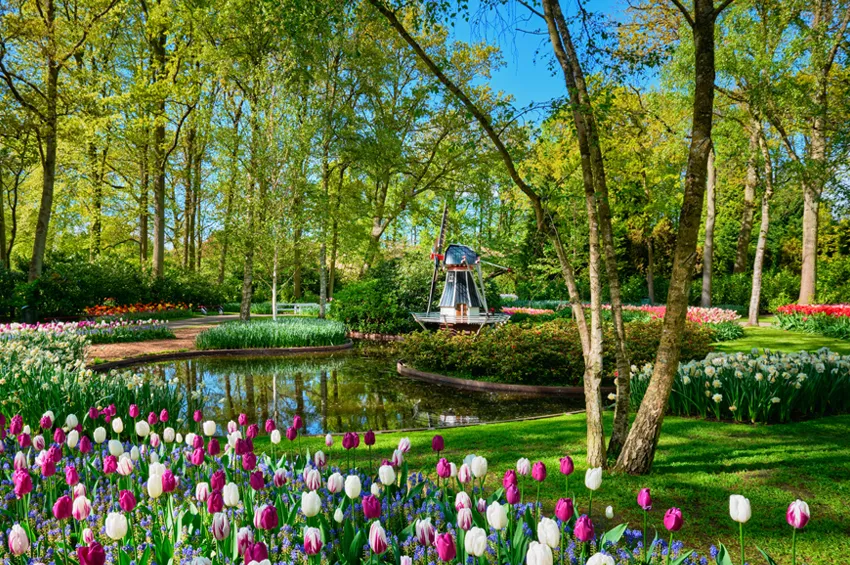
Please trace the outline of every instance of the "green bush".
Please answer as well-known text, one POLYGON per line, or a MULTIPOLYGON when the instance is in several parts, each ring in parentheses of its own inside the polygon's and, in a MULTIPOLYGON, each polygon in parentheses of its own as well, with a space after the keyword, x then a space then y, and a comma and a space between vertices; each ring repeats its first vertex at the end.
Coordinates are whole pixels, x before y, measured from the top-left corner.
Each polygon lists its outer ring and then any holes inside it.
POLYGON ((719 342, 730 341, 744 337, 744 329, 738 322, 728 322, 711 323, 705 324, 712 332, 714 341, 719 342))
POLYGON ((200 349, 239 349, 262 348, 304 347, 338 345, 346 341, 346 330, 343 323, 309 318, 281 318, 276 321, 267 319, 247 322, 230 322, 204 331, 196 337, 196 346, 200 349))
MULTIPOLYGON (((452 333, 444 331, 414 333, 400 343, 399 350, 403 360, 418 369, 451 374, 468 378, 513 383, 543 385, 577 385, 581 383, 584 367, 581 346, 577 328, 574 323, 563 319, 534 325, 508 324, 477 335, 452 333)), ((660 340, 661 320, 626 323, 627 344, 632 364, 642 365, 653 360, 660 340)), ((688 323, 683 337, 682 360, 704 358, 711 350, 712 332, 706 328, 688 323)), ((615 365, 613 347, 605 347, 603 363, 610 377, 615 365)), ((613 343, 613 329, 607 325, 604 329, 604 343, 613 343)))
POLYGON ((808 313, 794 312, 790 313, 776 312, 776 325, 785 330, 794 331, 846 340, 850 340, 850 316, 834 316, 822 313, 808 313))

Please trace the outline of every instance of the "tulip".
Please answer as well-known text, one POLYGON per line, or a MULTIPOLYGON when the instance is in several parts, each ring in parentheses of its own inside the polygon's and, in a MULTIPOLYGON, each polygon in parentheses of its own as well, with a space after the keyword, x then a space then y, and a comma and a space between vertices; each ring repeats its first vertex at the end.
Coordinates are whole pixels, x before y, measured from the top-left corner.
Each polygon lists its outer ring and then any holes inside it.
POLYGON ((233 507, 237 506, 240 500, 239 491, 237 485, 231 482, 224 486, 222 493, 225 505, 229 507, 233 507))
POLYGON ((362 507, 365 518, 368 520, 376 519, 380 517, 381 513, 381 502, 373 495, 367 495, 362 500, 362 507))
POLYGON ((281 439, 281 434, 279 430, 276 429, 272 431, 270 435, 270 442, 276 445, 280 443, 282 438, 281 439))
POLYGON ((206 502, 211 492, 209 484, 205 482, 198 482, 195 487, 195 499, 199 502, 206 502))
POLYGON ((528 547, 526 558, 527 565, 553 565, 553 555, 549 546, 545 544, 534 541, 531 541, 528 547))
POLYGON ((511 486, 517 486, 518 484, 516 472, 511 469, 505 471, 503 479, 503 488, 507 489, 511 486))
POLYGON ((126 517, 121 513, 113 512, 108 514, 105 523, 105 530, 108 537, 113 540, 116 541, 123 539, 127 533, 128 529, 128 523, 126 517))
POLYGON ((259 519, 257 522, 257 528, 264 530, 272 530, 277 528, 279 522, 277 510, 274 505, 264 505, 259 510, 259 519))
POLYGON ((333 494, 336 494, 343 491, 344 486, 344 480, 341 474, 337 473, 333 473, 327 480, 327 490, 333 494))
POLYGON ((326 455, 321 451, 315 451, 313 459, 314 463, 317 468, 322 469, 325 467, 327 460, 326 455))
POLYGON ((615 561, 611 556, 601 553, 596 553, 587 560, 586 565, 615 565, 615 561))
POLYGON ((64 431, 60 428, 56 428, 54 432, 53 439, 54 443, 59 444, 61 444, 65 442, 65 438, 66 438, 64 431))
POLYGON ((460 529, 467 531, 472 527, 473 520, 472 513, 470 508, 460 508, 457 513, 457 524, 460 529))
POLYGON ((54 461, 45 459, 42 463, 41 468, 41 473, 42 477, 47 478, 53 476, 56 472, 56 465, 54 461))
POLYGON ((95 537, 93 531, 89 528, 85 528, 82 533, 82 541, 88 545, 95 543, 95 537))
POLYGON ((214 438, 210 438, 207 447, 207 453, 211 456, 216 456, 220 454, 221 450, 220 444, 218 439, 214 438))
POLYGON ((49 430, 53 425, 54 416, 52 412, 53 411, 49 411, 44 414, 40 420, 40 427, 44 430, 49 430))
POLYGON ((210 437, 216 434, 216 423, 210 420, 203 423, 202 428, 204 435, 210 437))
POLYGON ((27 470, 29 466, 29 461, 28 463, 27 457, 22 451, 18 451, 15 456, 13 462, 13 466, 14 470, 27 470))
POLYGON ((256 424, 253 424, 249 425, 246 431, 246 438, 254 439, 254 438, 258 437, 259 433, 259 426, 256 424))
POLYGON ((95 428, 94 435, 93 435, 95 443, 100 444, 104 443, 106 439, 106 430, 102 427, 95 428))
POLYGON ((637 499, 638 505, 645 511, 650 510, 652 506, 652 502, 649 488, 644 488, 639 491, 637 499))
POLYGON ((398 450, 405 454, 409 452, 411 448, 411 443, 409 437, 403 437, 399 442, 398 446, 398 450))
POLYGON ((87 492, 86 488, 84 484, 81 483, 76 485, 73 489, 73 498, 75 499, 78 497, 82 496, 86 496, 87 492))
POLYGON ((56 519, 60 521, 68 518, 72 516, 72 511, 73 503, 70 497, 65 494, 57 499, 53 506, 53 514, 56 519))
POLYGON ((792 565, 796 565, 796 538, 797 530, 805 527, 810 518, 810 510, 808 504, 801 500, 797 499, 789 505, 786 514, 787 523, 793 528, 792 533, 792 565))
POLYGON ((305 476, 304 479, 305 485, 308 490, 318 490, 322 484, 322 480, 320 472, 316 469, 310 469, 309 472, 305 472, 305 476))
POLYGON ((437 475, 441 478, 446 479, 451 476, 451 468, 449 463, 446 458, 440 458, 436 466, 437 475))
POLYGON ((147 484, 147 488, 148 494, 151 498, 156 499, 160 497, 163 492, 162 479, 161 475, 150 475, 147 484))
POLYGON ((357 475, 350 475, 346 477, 344 487, 345 492, 349 499, 354 499, 360 496, 362 490, 361 481, 357 475))
POLYGON ((245 471, 251 471, 255 469, 257 464, 257 458, 255 454, 251 452, 249 452, 242 455, 242 466, 245 471))
POLYGON ((255 491, 259 491, 265 488, 265 484, 264 477, 262 471, 256 471, 251 473, 249 479, 249 484, 251 488, 255 491))
POLYGON ((344 520, 344 515, 341 509, 337 508, 334 513, 334 520, 339 524, 341 524, 344 520))
POLYGON ((679 531, 683 525, 683 516, 680 509, 674 507, 669 509, 664 515, 663 522, 665 527, 668 531, 673 532, 679 531))
POLYGON ((20 556, 30 550, 30 543, 26 531, 19 525, 15 523, 8 535, 8 547, 13 556, 20 556))
POLYGON ((466 484, 470 482, 472 478, 471 468, 465 463, 460 466, 457 475, 458 481, 462 484, 466 484))
POLYGON ((210 514, 214 514, 219 513, 223 510, 224 504, 224 499, 221 491, 216 490, 210 493, 206 500, 207 506, 207 510, 210 514))
POLYGON ((445 444, 443 436, 439 435, 435 435, 432 439, 432 450, 438 453, 443 452, 445 444))
POLYGON ((488 462, 484 457, 478 456, 472 460, 470 467, 475 478, 482 479, 486 476, 488 469, 488 462))
POLYGON ((12 477, 14 488, 14 492, 17 499, 20 499, 31 492, 33 488, 32 478, 27 470, 23 469, 18 469, 13 472, 12 477))
POLYGON ((131 491, 127 490, 121 490, 119 494, 119 505, 121 509, 125 512, 132 512, 135 508, 137 503, 136 499, 134 495, 131 491))
POLYGON ((574 471, 574 465, 573 461, 568 454, 560 459, 560 470, 561 474, 567 476, 571 475, 574 471))
POLYGON ((545 480, 547 472, 545 464, 540 460, 533 465, 531 474, 533 479, 538 482, 541 482, 545 480))
POLYGON ((447 532, 436 536, 436 546, 438 555, 441 560, 448 562, 454 560, 456 556, 456 550, 454 538, 451 533, 447 532))
POLYGON ((488 523, 492 528, 498 531, 503 529, 506 527, 508 519, 505 507, 500 504, 496 500, 487 507, 486 512, 488 523))
POLYGON ((484 514, 485 513, 487 508, 487 504, 485 500, 483 498, 479 498, 476 503, 476 507, 479 512, 480 513, 484 514))
POLYGON ((174 429, 170 427, 166 427, 163 431, 162 437, 163 441, 167 444, 174 442, 176 439, 176 434, 174 429))
POLYGON ((328 433, 325 437, 325 445, 329 448, 333 446, 334 442, 332 434, 328 433))
POLYGON ((169 413, 166 409, 162 409, 159 416, 159 421, 163 423, 167 422, 169 418, 169 413))
POLYGON ((65 472, 66 484, 70 487, 77 485, 80 481, 78 472, 74 466, 65 466, 65 472))
POLYGON ((394 467, 399 468, 403 465, 404 459, 404 454, 399 450, 397 449, 392 453, 391 464, 394 467))
POLYGON ((42 435, 38 435, 31 439, 27 434, 23 433, 18 436, 18 442, 20 447, 23 448, 29 447, 31 445, 37 451, 41 451, 45 449, 46 445, 45 439, 42 435))
POLYGON ((66 430, 71 430, 77 427, 79 423, 77 416, 74 414, 69 414, 66 418, 65 422, 65 426, 66 430))
POLYGON ((238 553, 244 557, 246 561, 251 557, 250 553, 252 549, 254 538, 253 532, 248 527, 244 527, 239 529, 236 535, 236 542, 238 553))
POLYGON ((149 424, 143 420, 138 420, 135 424, 135 431, 137 435, 142 438, 148 437, 151 431, 149 424))
POLYGON ((540 521, 537 528, 538 541, 553 549, 557 548, 559 546, 560 542, 561 533, 557 523, 552 519, 544 517, 540 521))
POLYGON ((605 510, 605 514, 606 518, 610 520, 614 518, 614 511, 612 506, 607 506, 605 510))
POLYGON ((574 535, 582 542, 588 542, 592 540, 595 534, 593 524, 590 518, 586 515, 581 515, 576 521, 573 531, 574 535))
POLYGON ((465 535, 464 544, 465 550, 467 554, 476 558, 483 556, 487 548, 488 541, 486 532, 481 527, 472 527, 465 535))
POLYGON ((76 429, 72 429, 66 436, 66 444, 69 449, 73 449, 78 445, 80 438, 79 433, 76 429))
POLYGON ((173 492, 176 488, 177 482, 175 477, 170 469, 166 469, 162 475, 162 487, 164 493, 169 493, 173 492))
POLYGON ((228 516, 222 512, 216 512, 213 516, 211 527, 211 530, 214 538, 218 541, 222 541, 228 538, 230 534, 230 522, 228 516))
POLYGON ((740 524, 746 523, 751 517, 751 508, 749 500, 740 495, 731 495, 729 500, 730 504, 730 515, 732 519, 740 524))
POLYGON ((381 488, 382 488, 380 483, 379 482, 375 482, 371 484, 370 490, 372 495, 376 497, 380 497, 382 492, 381 488))
POLYGON ((526 458, 520 458, 517 462, 516 467, 516 471, 519 475, 524 476, 528 476, 531 471, 531 465, 530 461, 526 458))
POLYGON ((365 445, 370 447, 374 445, 376 441, 376 439, 374 431, 370 430, 364 434, 364 441, 365 445))
POLYGON ((569 498, 560 498, 556 504, 555 511, 556 517, 563 522, 569 521, 574 515, 573 501, 569 498))
POLYGON ((413 561, 411 557, 407 556, 401 556, 400 559, 400 565, 413 565, 413 561))
POLYGON ((379 555, 383 554, 387 549, 388 545, 386 533, 379 520, 377 520, 371 524, 368 537, 369 545, 373 553, 379 555))
POLYGON ((134 468, 134 465, 131 458, 127 456, 122 456, 117 462, 116 471, 122 476, 127 476, 131 474, 134 468))
POLYGON ((86 436, 81 436, 79 443, 79 450, 82 454, 86 454, 92 451, 92 447, 91 440, 86 436))
POLYGON ((321 532, 318 528, 312 527, 306 527, 304 535, 304 550, 305 554, 310 556, 319 554, 323 545, 321 537, 321 532))
POLYGON ((601 466, 596 468, 591 468, 587 469, 585 477, 585 485, 590 491, 588 511, 588 516, 591 514, 592 508, 593 493, 600 488, 602 480, 602 470, 601 466))
MULTIPOLYGON (((138 446, 132 446, 130 452, 130 459, 134 462, 139 460, 140 458, 141 452, 138 446)), ((144 450, 144 445, 143 448, 144 450)))
POLYGON ((106 558, 105 552, 102 545, 92 540, 88 545, 79 547, 76 551, 79 562, 80 565, 104 565, 106 558))
POLYGON ((289 441, 294 441, 297 437, 297 430, 295 427, 291 426, 287 428, 286 432, 286 436, 289 441))
POLYGON ((455 500, 455 507, 458 511, 464 508, 468 509, 472 507, 472 502, 468 494, 464 490, 457 493, 455 500))
POLYGON ((224 487, 226 479, 226 476, 223 470, 219 469, 212 474, 210 478, 210 487, 212 491, 218 490, 222 490, 224 487))
POLYGON ((520 493, 516 485, 510 484, 505 491, 506 501, 510 504, 514 505, 519 503, 521 499, 520 493))
POLYGON ((112 420, 111 425, 114 433, 119 434, 123 433, 124 427, 123 420, 119 417, 117 417, 112 420))
POLYGON ((311 491, 302 493, 301 508, 303 514, 308 518, 310 518, 318 514, 321 509, 321 501, 316 491, 311 491))
POLYGON ((161 437, 156 432, 150 434, 149 438, 150 446, 154 448, 155 449, 159 447, 161 443, 161 437))
POLYGON ((125 452, 123 444, 118 440, 109 440, 108 445, 109 454, 117 458, 125 452))

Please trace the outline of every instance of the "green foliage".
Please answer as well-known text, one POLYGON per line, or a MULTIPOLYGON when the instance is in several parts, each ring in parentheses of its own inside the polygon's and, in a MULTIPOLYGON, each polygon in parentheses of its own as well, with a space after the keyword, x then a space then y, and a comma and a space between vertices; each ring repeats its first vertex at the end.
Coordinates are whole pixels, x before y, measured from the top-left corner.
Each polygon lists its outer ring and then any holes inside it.
POLYGON ((244 322, 230 322, 204 331, 196 337, 196 346, 200 349, 237 349, 303 347, 338 345, 346 341, 346 330, 344 324, 332 321, 307 318, 281 318, 276 321, 272 320, 263 320, 244 322))
POLYGON ((776 312, 776 326, 785 330, 800 332, 845 340, 850 340, 850 316, 831 316, 827 314, 819 313, 810 314, 802 313, 788 313, 776 312))
MULTIPOLYGON (((561 386, 581 384, 584 367, 581 345, 576 324, 563 319, 532 325, 508 324, 480 334, 454 334, 445 331, 413 333, 400 343, 399 350, 403 359, 417 369, 448 373, 469 378, 511 383, 561 386)), ((661 333, 661 320, 626 323, 627 344, 632 363, 640 365, 654 360, 661 333)), ((703 357, 711 351, 712 332, 705 327, 688 323, 683 337, 682 360, 688 360, 703 357)), ((605 347, 603 367, 611 368, 615 366, 613 347, 605 347)), ((604 329, 604 342, 613 343, 613 331, 609 324, 604 329)))
POLYGON ((715 342, 722 342, 734 340, 742 338, 744 335, 744 328, 739 323, 730 321, 729 322, 709 323, 705 325, 711 330, 713 338, 715 342))

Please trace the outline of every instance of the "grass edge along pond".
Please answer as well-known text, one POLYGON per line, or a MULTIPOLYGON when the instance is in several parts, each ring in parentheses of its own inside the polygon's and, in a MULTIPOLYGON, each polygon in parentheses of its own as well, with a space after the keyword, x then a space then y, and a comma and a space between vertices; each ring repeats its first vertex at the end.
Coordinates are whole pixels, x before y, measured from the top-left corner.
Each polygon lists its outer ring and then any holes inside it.
POLYGON ((346 342, 346 329, 344 323, 328 320, 305 318, 279 318, 278 320, 264 319, 260 320, 227 322, 204 331, 197 336, 196 345, 199 350, 220 349, 248 349, 327 346, 340 345, 346 342))
MULTIPOLYGON (((797 536, 797 564, 844 565, 850 552, 850 525, 847 520, 846 502, 850 497, 850 442, 846 442, 850 414, 802 422, 777 425, 757 425, 722 423, 670 416, 665 418, 653 469, 649 476, 604 475, 601 489, 594 493, 593 520, 599 533, 623 521, 638 529, 644 516, 635 499, 642 487, 650 487, 654 505, 649 514, 649 529, 664 537, 663 514, 669 507, 681 507, 685 525, 677 537, 689 548, 707 555, 711 546, 723 542, 732 553, 733 563, 738 563, 738 525, 729 517, 729 495, 740 494, 752 501, 752 517, 745 527, 748 563, 757 564, 765 562, 756 549, 757 544, 781 564, 790 563, 791 529, 784 517, 788 505, 797 498, 809 502, 813 518, 797 536), (607 521, 604 509, 612 505, 615 518, 607 521)), ((488 458, 490 470, 486 480, 491 489, 501 484, 503 471, 514 467, 521 456, 545 462, 550 476, 542 483, 541 497, 544 513, 550 515, 558 498, 563 496, 564 483, 558 471, 558 460, 564 453, 573 456, 577 470, 570 479, 570 491, 577 495, 577 504, 586 510, 588 492, 583 485, 586 449, 584 414, 534 420, 425 431, 376 434, 375 459, 393 449, 402 437, 409 437, 413 447, 406 457, 411 469, 421 469, 432 474, 437 457, 430 449, 435 432, 445 437, 444 458, 459 463, 470 452, 488 458)), ((304 437, 304 448, 327 450, 321 437, 304 437)), ((267 436, 260 436, 256 449, 269 449, 267 436)), ((339 436, 331 456, 342 457, 339 436)), ((606 430, 611 430, 612 413, 605 413, 606 430)), ((529 476, 526 486, 527 495, 535 490, 529 476)), ((358 458, 367 458, 365 450, 359 449, 358 458)))

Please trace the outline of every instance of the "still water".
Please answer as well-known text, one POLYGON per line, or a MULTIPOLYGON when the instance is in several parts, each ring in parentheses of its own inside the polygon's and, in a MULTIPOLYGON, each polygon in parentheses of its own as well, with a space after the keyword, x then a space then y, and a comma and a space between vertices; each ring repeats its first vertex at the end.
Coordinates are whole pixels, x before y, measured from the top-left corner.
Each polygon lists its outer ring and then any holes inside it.
POLYGON ((220 423, 235 419, 243 411, 260 423, 271 417, 285 428, 296 413, 302 416, 309 434, 333 432, 438 427, 560 413, 582 407, 581 400, 556 398, 530 398, 513 395, 466 391, 419 381, 398 375, 393 358, 366 356, 355 350, 333 356, 313 357, 202 358, 152 364, 135 370, 176 378, 186 394, 191 410, 202 406, 205 419, 213 419, 220 423))

